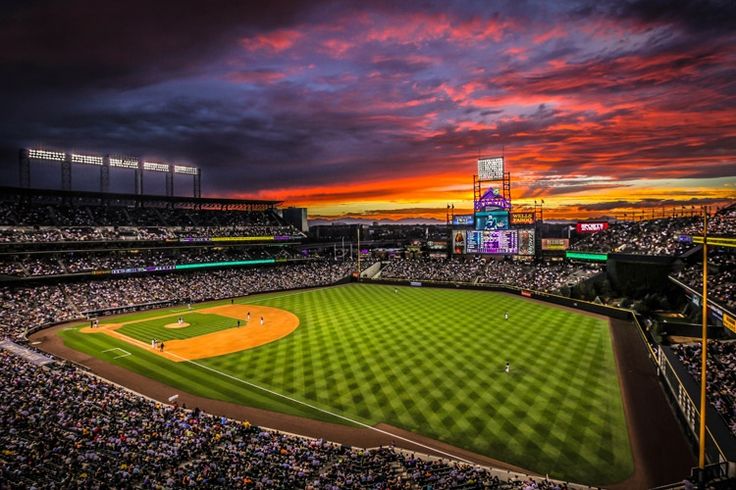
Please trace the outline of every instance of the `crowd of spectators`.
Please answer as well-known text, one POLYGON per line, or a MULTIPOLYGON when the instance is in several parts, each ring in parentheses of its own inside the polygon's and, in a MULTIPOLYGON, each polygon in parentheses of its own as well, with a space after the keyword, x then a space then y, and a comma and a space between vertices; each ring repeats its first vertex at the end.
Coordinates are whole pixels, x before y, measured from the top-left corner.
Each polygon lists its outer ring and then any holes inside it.
MULTIPOLYGON (((736 309, 736 254, 732 253, 729 254, 725 253, 710 256, 708 266, 708 293, 709 297, 732 309, 736 309)), ((697 291, 701 291, 703 282, 702 279, 703 268, 702 263, 697 263, 685 267, 674 276, 679 280, 697 291)))
POLYGON ((134 241, 193 240, 217 237, 299 237, 304 236, 292 227, 283 225, 244 225, 231 227, 209 226, 178 228, 180 227, 133 227, 129 226, 113 227, 46 227, 42 228, 24 227, 0 227, 0 242, 11 243, 41 243, 87 241, 134 241))
POLYGON ((212 237, 261 236, 275 236, 298 237, 303 235, 285 222, 273 211, 194 209, 184 208, 84 205, 72 206, 62 203, 0 202, 0 242, 26 243, 32 242, 86 241, 155 240, 199 239, 212 237))
POLYGON ((54 275, 95 271, 136 268, 151 266, 168 266, 176 264, 185 264, 271 258, 290 258, 295 256, 294 251, 283 248, 278 249, 261 247, 210 247, 204 246, 194 247, 190 246, 183 248, 153 248, 147 249, 61 252, 26 254, 5 254, 0 257, 0 274, 22 277, 54 275))
POLYGON ((601 272, 602 266, 595 264, 577 264, 566 262, 547 262, 528 263, 505 261, 490 261, 480 277, 479 282, 495 284, 502 284, 509 285, 546 292, 555 292, 566 286, 573 286, 601 272))
POLYGON ((435 259, 392 259, 381 271, 381 278, 389 278, 411 280, 429 280, 454 282, 502 284, 548 292, 557 291, 562 287, 576 284, 600 272, 602 266, 591 264, 576 264, 565 262, 533 262, 529 263, 504 260, 491 260, 487 262, 481 259, 465 260, 454 258, 447 260, 435 259))
POLYGON ((454 282, 474 282, 481 272, 485 264, 480 260, 472 260, 466 261, 456 258, 452 258, 447 260, 437 259, 402 259, 398 258, 390 261, 381 271, 381 278, 388 278, 418 280, 428 280, 454 282))
POLYGON ((261 292, 297 288, 322 286, 331 284, 349 275, 355 266, 349 262, 312 261, 272 267, 243 268, 160 275, 142 275, 50 285, 39 285, 31 287, 0 287, 0 339, 4 336, 16 337, 22 335, 26 329, 49 323, 83 317, 90 311, 129 307, 142 307, 164 302, 195 302, 232 297, 261 292))
POLYGON ((354 266, 348 262, 324 262, 320 261, 285 266, 220 270, 185 274, 147 275, 97 281, 89 281, 61 286, 74 304, 82 311, 87 311, 156 302, 170 301, 179 299, 197 302, 220 298, 240 296, 259 292, 325 285, 331 284, 348 275, 354 266))
MULTIPOLYGON (((733 237, 736 237, 736 203, 722 209, 709 218, 708 223, 708 231, 709 235, 733 237)), ((702 231, 703 222, 702 218, 698 218, 698 221, 684 230, 684 234, 695 235, 702 235, 702 231)))
POLYGON ((568 487, 545 479, 500 478, 494 471, 475 466, 425 458, 389 447, 366 450, 264 429, 248 423, 181 407, 163 405, 117 387, 70 365, 55 364, 49 369, 0 349, 0 402, 4 408, 0 413, 0 445, 0 479, 4 488, 200 488, 411 489, 525 489, 554 490, 568 487))
POLYGON ((195 209, 187 207, 144 207, 133 205, 109 205, 89 204, 71 205, 60 202, 1 201, 0 206, 0 214, 3 223, 16 226, 94 227, 117 226, 148 227, 186 227, 209 226, 227 227, 242 226, 264 226, 284 224, 271 210, 256 211, 252 210, 195 209))
MULTIPOLYGON (((734 435, 736 435, 736 342, 730 341, 720 342, 711 340, 708 344, 707 360, 707 395, 709 400, 722 417, 734 435)), ((699 383, 701 375, 701 343, 673 345, 673 349, 694 379, 699 383)))
POLYGON ((0 287, 0 339, 6 336, 15 337, 22 335, 26 329, 61 320, 71 319, 78 316, 77 312, 67 300, 62 290, 56 286, 39 285, 34 287, 0 287))
POLYGON ((676 218, 664 218, 641 221, 624 221, 610 224, 608 229, 585 236, 571 245, 571 250, 598 252, 609 252, 650 255, 678 255, 693 245, 679 241, 679 236, 685 233, 699 223, 699 217, 678 217, 676 218))
POLYGON ((30 255, 7 254, 0 256, 0 274, 23 277, 62 274, 66 272, 65 268, 59 260, 59 256, 42 254, 30 255))

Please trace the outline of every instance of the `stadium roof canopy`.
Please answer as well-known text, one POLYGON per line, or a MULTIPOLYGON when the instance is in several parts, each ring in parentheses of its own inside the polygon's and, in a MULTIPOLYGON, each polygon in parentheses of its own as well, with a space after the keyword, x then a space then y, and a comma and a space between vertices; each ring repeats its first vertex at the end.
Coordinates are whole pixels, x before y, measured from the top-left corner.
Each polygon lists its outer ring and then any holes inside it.
POLYGON ((201 198, 178 196, 151 195, 126 193, 107 193, 83 191, 68 191, 48 189, 35 189, 15 187, 0 187, 0 201, 20 201, 58 203, 78 202, 88 205, 111 205, 115 206, 126 205, 141 207, 164 207, 168 204, 172 207, 176 207, 236 209, 243 208, 273 208, 283 201, 221 198, 201 198))

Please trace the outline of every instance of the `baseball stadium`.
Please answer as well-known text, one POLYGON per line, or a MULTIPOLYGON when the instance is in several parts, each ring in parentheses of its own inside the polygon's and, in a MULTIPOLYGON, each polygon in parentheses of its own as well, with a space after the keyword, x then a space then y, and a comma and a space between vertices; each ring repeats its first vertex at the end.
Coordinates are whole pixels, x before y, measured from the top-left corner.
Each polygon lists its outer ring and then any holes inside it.
POLYGON ((3 2, 0 28, 0 490, 592 490, 736 490, 736 0, 460 0, 348 1, 32 0, 3 2))
POLYGON ((651 488, 689 477, 699 445, 703 447, 710 486, 728 487, 735 453, 731 398, 722 391, 710 392, 705 439, 699 440, 698 322, 705 317, 716 362, 709 370, 726 369, 732 355, 733 296, 729 296, 736 206, 643 220, 580 222, 575 226, 545 224, 537 211, 512 207, 511 182, 503 157, 479 157, 472 184, 475 212, 467 217, 448 209, 447 224, 414 230, 400 226, 374 241, 369 227, 349 225, 342 239, 321 239, 273 201, 200 197, 200 168, 156 166, 103 156, 25 149, 19 153, 24 176, 39 159, 58 162, 70 176, 73 162, 100 159, 100 192, 31 189, 29 181, 2 190, 2 334, 4 421, 3 477, 14 488, 40 481, 51 486, 111 481, 120 486, 311 488, 330 482, 340 488, 651 488), (106 171, 125 164, 141 187, 148 172, 168 172, 166 196, 106 193, 106 171), (707 242, 713 249, 713 291, 705 303, 698 281, 707 242), (176 171, 192 179, 193 198, 172 195, 176 171), (31 432, 29 419, 45 428, 31 432), (30 463, 42 456, 49 466, 30 463))

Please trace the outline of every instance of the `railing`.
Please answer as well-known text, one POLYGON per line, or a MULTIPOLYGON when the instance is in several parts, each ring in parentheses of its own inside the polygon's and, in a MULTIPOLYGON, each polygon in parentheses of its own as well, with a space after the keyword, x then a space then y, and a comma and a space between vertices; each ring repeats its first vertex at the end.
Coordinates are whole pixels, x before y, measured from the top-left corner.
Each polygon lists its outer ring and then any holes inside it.
MULTIPOLYGON (((700 400, 699 387, 673 352, 667 348, 659 346, 657 352, 656 360, 660 374, 666 388, 670 389, 670 394, 688 430, 687 435, 694 444, 699 444, 699 433, 700 415, 699 404, 700 400)), ((713 465, 725 465, 724 474, 731 477, 736 477, 736 441, 725 422, 712 405, 708 403, 706 415, 706 433, 705 448, 706 460, 713 465)))

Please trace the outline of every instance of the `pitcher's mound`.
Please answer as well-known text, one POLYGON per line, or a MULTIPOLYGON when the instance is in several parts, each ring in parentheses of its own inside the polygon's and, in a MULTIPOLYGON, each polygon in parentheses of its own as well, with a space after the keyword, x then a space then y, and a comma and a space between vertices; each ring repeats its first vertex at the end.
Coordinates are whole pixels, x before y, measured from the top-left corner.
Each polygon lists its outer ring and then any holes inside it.
POLYGON ((175 329, 184 328, 190 326, 190 323, 184 322, 180 323, 176 322, 172 323, 171 323, 164 325, 164 328, 171 329, 175 329))

